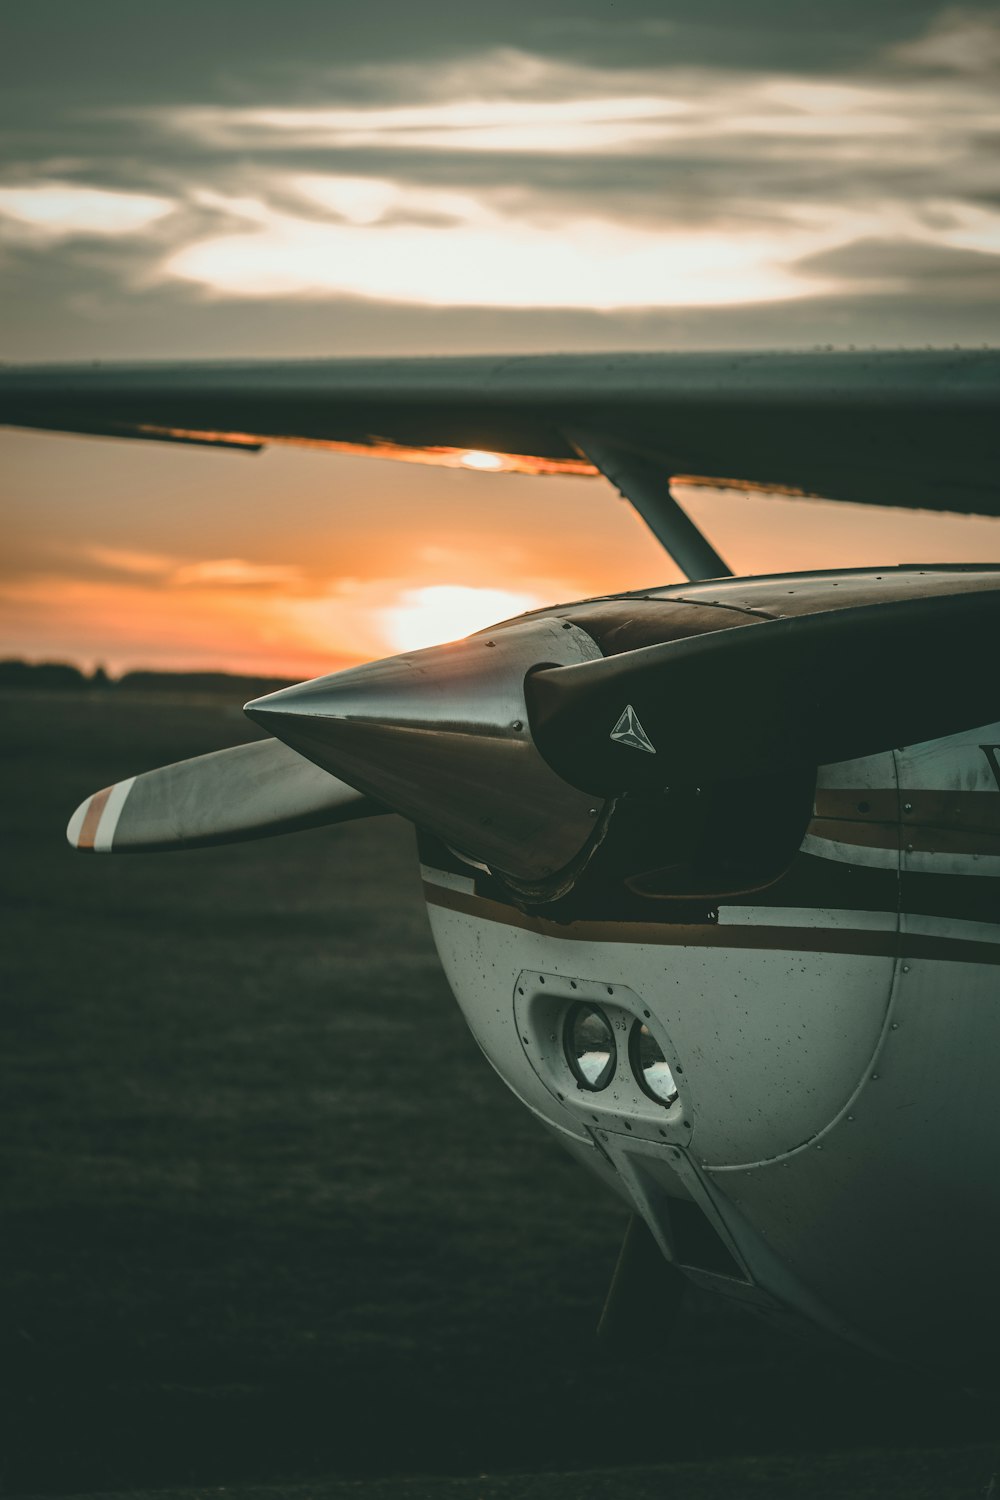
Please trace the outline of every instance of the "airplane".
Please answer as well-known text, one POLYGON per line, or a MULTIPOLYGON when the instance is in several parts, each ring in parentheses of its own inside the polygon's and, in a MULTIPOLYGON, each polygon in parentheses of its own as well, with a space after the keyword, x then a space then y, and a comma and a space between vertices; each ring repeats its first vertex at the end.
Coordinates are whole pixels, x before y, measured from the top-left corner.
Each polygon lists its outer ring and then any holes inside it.
POLYGON ((680 567, 687 582, 548 606, 454 642, 335 673, 255 699, 245 711, 270 737, 135 776, 90 796, 68 822, 74 848, 113 853, 208 845, 394 813, 415 824, 429 921, 450 986, 487 1063, 564 1148, 624 1201, 632 1215, 600 1326, 607 1339, 660 1339, 688 1282, 765 1317, 974 1384, 994 1377, 1000 1291, 1000 698, 997 686, 1000 564, 930 564, 735 578, 671 493, 678 479, 909 508, 1000 515, 1000 350, 593 355, 24 367, 0 370, 0 425, 247 449, 283 441, 449 465, 485 455, 497 470, 603 475, 630 501, 680 567))

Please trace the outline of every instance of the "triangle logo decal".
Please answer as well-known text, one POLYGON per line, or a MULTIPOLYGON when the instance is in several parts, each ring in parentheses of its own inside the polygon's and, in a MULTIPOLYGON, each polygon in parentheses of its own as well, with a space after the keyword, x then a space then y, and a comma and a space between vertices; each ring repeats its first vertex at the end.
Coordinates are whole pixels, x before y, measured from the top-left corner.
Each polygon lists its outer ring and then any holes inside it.
POLYGON ((633 749, 656 755, 656 750, 643 728, 631 704, 628 704, 610 733, 611 740, 633 749))

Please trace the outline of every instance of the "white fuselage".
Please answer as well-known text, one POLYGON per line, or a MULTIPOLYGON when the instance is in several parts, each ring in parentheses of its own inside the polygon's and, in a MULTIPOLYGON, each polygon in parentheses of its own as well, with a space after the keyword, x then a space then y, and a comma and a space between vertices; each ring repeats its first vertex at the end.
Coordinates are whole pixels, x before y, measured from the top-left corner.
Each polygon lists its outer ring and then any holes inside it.
POLYGON ((813 819, 790 870, 766 891, 719 904, 717 922, 701 924, 583 920, 560 924, 477 893, 477 870, 423 868, 434 938, 454 993, 483 1052, 514 1094, 645 1219, 665 1255, 699 1283, 770 1313, 804 1319, 876 1351, 964 1367, 988 1355, 1000 1301, 992 1260, 1000 1212, 1000 1118, 996 1081, 1000 1048, 1000 814, 997 725, 819 770, 813 819), (563 1022, 568 1008, 583 1001, 599 1006, 624 1043, 629 1027, 645 1020, 674 1072, 679 1097, 665 1106, 638 1087, 628 1046, 619 1044, 614 1078, 599 1094, 580 1087, 565 1056, 563 1022), (691 1235, 688 1220, 696 1209, 712 1232, 691 1235))

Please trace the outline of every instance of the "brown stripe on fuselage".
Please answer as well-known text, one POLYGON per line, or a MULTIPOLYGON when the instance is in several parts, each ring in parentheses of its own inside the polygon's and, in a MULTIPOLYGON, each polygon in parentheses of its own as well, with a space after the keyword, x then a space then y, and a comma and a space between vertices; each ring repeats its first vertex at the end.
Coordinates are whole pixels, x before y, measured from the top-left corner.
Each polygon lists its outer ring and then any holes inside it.
POLYGON ((424 881, 424 895, 428 904, 541 936, 572 941, 760 951, 834 953, 889 958, 919 958, 1000 965, 1000 942, 900 933, 894 930, 838 929, 830 927, 790 927, 758 925, 699 924, 693 925, 589 921, 561 924, 531 916, 514 908, 424 881))
POLYGON ((939 825, 860 823, 843 820, 816 818, 809 824, 807 832, 812 835, 845 845, 896 850, 902 844, 909 850, 932 853, 972 855, 1000 855, 1000 833, 982 829, 970 830, 939 825))
POLYGON ((914 824, 977 832, 981 831, 1000 835, 1000 791, 960 792, 902 788, 901 793, 901 813, 904 826, 914 824))
MULTIPOLYGON (((823 831, 820 837, 892 850, 900 822, 906 833, 903 843, 913 843, 916 849, 942 849, 943 853, 997 853, 993 835, 1000 839, 1000 792, 940 792, 905 786, 900 791, 862 787, 820 787, 816 794, 816 822, 836 821, 844 830, 839 834, 823 831), (938 844, 932 835, 941 829, 950 837, 967 836, 967 844, 938 844)), ((815 824, 809 831, 820 833, 815 824)))
POLYGON ((820 788, 815 793, 815 812, 817 817, 878 822, 898 822, 900 805, 899 795, 895 789, 841 788, 820 788))
POLYGON ((108 787, 96 793, 91 798, 81 828, 77 844, 77 849, 93 849, 101 817, 113 787, 108 787))
POLYGON ((996 791, 974 792, 933 791, 903 788, 901 795, 901 812, 904 825, 912 823, 991 832, 1000 834, 1000 794, 996 791))

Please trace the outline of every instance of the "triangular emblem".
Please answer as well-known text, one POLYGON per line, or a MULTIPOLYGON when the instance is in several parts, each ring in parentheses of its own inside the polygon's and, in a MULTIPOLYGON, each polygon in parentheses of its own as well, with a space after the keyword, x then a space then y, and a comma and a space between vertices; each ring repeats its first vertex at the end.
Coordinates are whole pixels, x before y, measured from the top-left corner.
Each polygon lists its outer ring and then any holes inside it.
POLYGON ((643 728, 631 704, 628 704, 609 735, 612 740, 634 749, 654 754, 656 750, 643 728))

